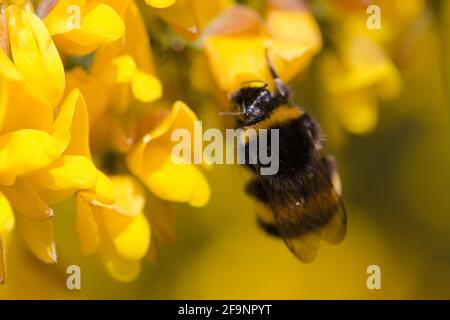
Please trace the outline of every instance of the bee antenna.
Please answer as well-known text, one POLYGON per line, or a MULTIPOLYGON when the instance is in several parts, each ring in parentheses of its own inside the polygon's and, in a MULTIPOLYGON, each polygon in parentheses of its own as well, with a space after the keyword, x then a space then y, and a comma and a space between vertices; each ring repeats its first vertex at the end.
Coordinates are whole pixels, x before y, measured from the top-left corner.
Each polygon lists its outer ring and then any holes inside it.
POLYGON ((225 112, 219 112, 219 115, 222 116, 238 116, 245 115, 246 111, 245 107, 246 106, 242 105, 242 111, 236 112, 231 111, 225 112))
POLYGON ((219 112, 219 115, 222 116, 239 116, 243 114, 242 112, 219 112))
POLYGON ((285 84, 281 79, 276 71, 274 66, 269 56, 268 50, 266 48, 265 52, 267 64, 272 78, 274 82, 276 90, 276 94, 280 99, 280 100, 284 102, 288 102, 290 94, 288 88, 285 84))
POLYGON ((266 61, 269 68, 269 70, 273 79, 280 79, 280 78, 269 56, 268 50, 266 48, 265 53, 266 61))

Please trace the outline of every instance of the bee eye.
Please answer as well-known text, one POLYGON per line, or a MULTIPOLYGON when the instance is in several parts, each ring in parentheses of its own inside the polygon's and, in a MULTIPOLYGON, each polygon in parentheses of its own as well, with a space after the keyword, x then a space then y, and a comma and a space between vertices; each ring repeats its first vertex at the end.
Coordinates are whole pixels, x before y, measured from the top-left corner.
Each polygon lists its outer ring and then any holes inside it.
POLYGON ((257 117, 261 115, 266 113, 273 97, 271 93, 267 90, 263 88, 248 87, 244 87, 234 94, 232 101, 234 102, 235 110, 245 117, 257 117))
POLYGON ((265 104, 265 103, 269 102, 270 98, 268 95, 264 94, 262 95, 260 95, 257 99, 255 103, 259 105, 265 104))

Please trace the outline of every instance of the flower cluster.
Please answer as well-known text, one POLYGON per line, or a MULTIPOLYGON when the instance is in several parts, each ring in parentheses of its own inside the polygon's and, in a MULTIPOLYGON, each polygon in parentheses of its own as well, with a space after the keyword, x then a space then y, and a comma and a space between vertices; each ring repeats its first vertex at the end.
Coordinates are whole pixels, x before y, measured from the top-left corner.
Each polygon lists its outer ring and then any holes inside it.
POLYGON ((401 75, 397 65, 404 59, 401 51, 411 44, 411 37, 416 37, 419 30, 411 27, 413 23, 422 23, 425 4, 422 0, 402 1, 395 2, 389 1, 378 1, 374 2, 352 1, 335 2, 329 1, 320 1, 318 5, 326 22, 329 46, 322 54, 319 62, 320 66, 320 75, 324 96, 322 102, 327 111, 332 112, 347 131, 354 134, 363 134, 373 131, 378 121, 378 106, 380 100, 390 100, 399 95, 402 85, 401 75), (374 23, 373 19, 380 20, 374 23))
MULTIPOLYGON (((200 169, 193 165, 174 166, 170 160, 171 141, 169 132, 173 128, 192 128, 196 116, 183 102, 177 101, 169 112, 157 109, 139 111, 137 104, 148 104, 162 98, 162 86, 155 74, 149 40, 141 14, 134 1, 44 0, 35 2, 34 1, 0 1, 0 204, 0 281, 4 281, 6 266, 5 248, 9 233, 17 223, 30 250, 44 263, 57 263, 57 252, 54 238, 52 205, 75 195, 77 200, 75 224, 79 234, 82 252, 86 254, 97 253, 111 275, 121 281, 132 281, 139 273, 141 259, 147 255, 153 257, 156 249, 152 239, 147 206, 148 190, 164 201, 186 202, 197 207, 205 205, 209 198, 209 186, 200 169), (92 56, 92 64, 84 69, 78 59, 92 56)), ((159 7, 171 5, 173 1, 149 1, 148 5, 159 7)))
POLYGON ((305 74, 313 58, 316 57, 312 72, 320 79, 315 85, 321 93, 316 102, 332 120, 334 127, 339 126, 339 131, 330 129, 336 136, 340 136, 342 129, 353 134, 363 134, 373 131, 378 121, 378 102, 397 97, 401 91, 402 83, 399 67, 407 60, 405 56, 425 25, 427 17, 424 0, 400 0, 397 4, 390 1, 376 1, 350 0, 342 1, 320 0, 313 1, 287 0, 266 0, 263 5, 256 1, 246 1, 249 5, 236 4, 232 1, 218 1, 207 9, 203 0, 187 1, 178 2, 169 8, 158 10, 159 16, 164 20, 189 43, 193 43, 201 49, 208 59, 210 71, 220 92, 230 93, 246 81, 263 80, 271 85, 271 79, 267 69, 267 55, 283 80, 288 82, 305 74))

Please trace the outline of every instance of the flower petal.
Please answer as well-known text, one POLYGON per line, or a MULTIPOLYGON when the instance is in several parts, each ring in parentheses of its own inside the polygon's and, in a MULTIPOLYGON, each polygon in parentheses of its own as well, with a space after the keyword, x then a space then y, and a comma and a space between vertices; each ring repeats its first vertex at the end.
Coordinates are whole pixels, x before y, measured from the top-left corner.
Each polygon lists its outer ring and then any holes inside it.
MULTIPOLYGON (((117 13, 122 16, 125 10, 129 7, 131 0, 102 0, 101 2, 106 4, 113 8, 117 13)), ((134 4, 134 1, 132 1, 132 4, 134 4)))
POLYGON ((209 201, 210 191, 208 183, 200 170, 194 164, 177 164, 173 162, 171 155, 170 149, 162 148, 155 146, 151 146, 145 150, 143 162, 143 172, 134 174, 140 177, 147 187, 156 195, 162 199, 170 201, 181 202, 187 202, 193 206, 199 207, 203 206, 209 201))
POLYGON ((218 35, 209 37, 206 39, 204 44, 210 66, 214 77, 220 88, 225 91, 233 91, 240 87, 244 81, 249 81, 257 79, 269 81, 270 77, 266 64, 265 49, 265 38, 256 36, 250 37, 224 36, 218 35))
POLYGON ((69 32, 57 35, 55 38, 58 44, 65 52, 75 55, 87 54, 98 48, 102 44, 115 41, 122 37, 125 30, 125 26, 121 18, 113 8, 105 4, 93 1, 89 1, 81 13, 80 27, 69 32))
POLYGON ((131 260, 125 259, 118 255, 111 246, 104 248, 100 249, 100 256, 109 274, 116 280, 122 282, 130 282, 134 280, 139 276, 141 269, 141 264, 140 260, 131 260))
POLYGON ((88 255, 94 254, 97 250, 99 246, 100 242, 98 231, 98 226, 93 214, 91 205, 89 197, 86 197, 83 192, 82 192, 77 195, 76 216, 76 223, 78 234, 80 239, 81 249, 83 254, 88 255))
MULTIPOLYGON (((0 237, 7 232, 9 232, 13 229, 15 224, 15 220, 13 212, 7 198, 5 196, 1 191, 0 194, 0 237)), ((0 254, 1 256, 1 251, 0 254)))
POLYGON ((108 95, 108 88, 102 84, 99 80, 89 74, 80 67, 78 67, 66 72, 66 89, 68 93, 77 88, 78 88, 86 102, 86 105, 88 109, 89 121, 91 125, 97 121, 99 117, 103 115, 107 107, 108 95))
POLYGON ((142 102, 151 102, 158 99, 162 97, 162 87, 161 83, 158 78, 150 74, 139 71, 137 71, 134 75, 132 79, 131 85, 133 93, 136 98, 137 99, 142 102))
MULTIPOLYGON (((146 186, 156 195, 164 200, 180 202, 187 202, 194 206, 203 206, 209 201, 210 191, 208 183, 200 170, 194 164, 175 164, 171 156, 171 152, 173 147, 176 143, 172 141, 171 137, 173 130, 180 128, 188 130, 193 136, 194 130, 194 123, 197 118, 193 112, 182 102, 178 101, 174 105, 169 115, 163 120, 161 124, 144 137, 142 140, 128 156, 127 160, 128 166, 133 174, 141 179, 146 186)), ((192 141, 191 150, 194 150, 193 145, 192 141)))
POLYGON ((75 89, 67 96, 61 107, 58 115, 54 124, 52 135, 59 142, 60 146, 66 155, 83 155, 90 159, 91 158, 89 144, 89 122, 85 102, 79 90, 75 89))
POLYGON ((10 132, 26 128, 27 129, 34 129, 46 132, 50 131, 53 121, 53 109, 50 105, 35 97, 27 87, 24 81, 9 81, 4 79, 3 84, 0 88, 0 110, 2 110, 2 115, 0 115, 4 119, 0 119, 0 129, 2 133, 10 132))
POLYGON ((135 1, 131 1, 125 12, 124 17, 126 25, 123 47, 123 53, 131 55, 135 61, 138 69, 146 73, 153 74, 155 70, 149 37, 149 34, 146 28, 146 23, 135 1))
POLYGON ((319 26, 318 25, 312 14, 305 10, 270 10, 267 19, 267 30, 271 37, 275 39, 281 39, 290 41, 308 47, 308 49, 316 53, 322 48, 322 40, 319 26), (297 30, 300 32, 292 32, 292 30, 297 30))
POLYGON ((6 263, 5 250, 2 237, 0 234, 0 284, 2 284, 5 282, 6 274, 6 263))
POLYGON ((53 216, 53 211, 43 200, 37 193, 31 184, 26 181, 20 179, 11 187, 3 187, 2 189, 3 193, 7 196, 12 206, 17 212, 26 217, 30 219, 37 220, 47 220, 53 216))
POLYGON ((333 102, 333 106, 336 108, 338 117, 345 128, 345 129, 354 134, 364 134, 374 130, 378 121, 378 111, 376 98, 374 97, 373 93, 361 90, 359 91, 351 92, 340 95, 333 95, 331 98, 333 102))
POLYGON ((139 183, 132 177, 128 175, 122 175, 118 176, 114 176, 110 179, 115 187, 115 203, 119 211, 125 215, 132 217, 136 217, 142 213, 145 205, 145 194, 143 189, 139 183))
POLYGON ((179 34, 190 40, 193 40, 201 34, 213 19, 224 11, 227 7, 231 6, 234 2, 233 0, 218 0, 212 1, 206 0, 184 1, 180 0, 170 7, 163 8, 157 5, 157 2, 167 4, 169 1, 153 0, 151 1, 147 0, 147 4, 160 8, 160 9, 154 11, 160 16, 179 34))
POLYGON ((6 53, 1 50, 0 51, 0 75, 5 78, 11 80, 16 80, 16 81, 24 79, 21 73, 20 72, 6 54, 6 53))
POLYGON ((118 255, 125 259, 138 260, 144 257, 149 247, 150 241, 150 226, 145 217, 142 213, 135 217, 125 216, 113 207, 98 206, 94 213, 101 223, 106 233, 105 237, 110 239, 118 255))
POLYGON ((52 219, 47 220, 43 221, 33 220, 27 218, 19 214, 16 217, 19 226, 21 230, 26 243, 32 252, 41 260, 46 263, 56 263, 57 259, 56 248, 54 238, 53 223, 52 219))
POLYGON ((61 152, 60 146, 54 138, 45 132, 29 129, 23 129, 0 136, 0 182, 3 184, 13 184, 17 176, 36 171, 45 167, 52 163, 58 157, 61 152))
POLYGON ((87 0, 58 0, 56 4, 46 16, 43 20, 51 36, 55 35, 69 32, 80 26, 78 26, 76 24, 78 18, 81 23, 81 13, 85 11, 86 4, 87 0))
POLYGON ((113 240, 114 245, 117 252, 120 256, 126 259, 134 260, 138 260, 144 257, 148 250, 150 243, 151 238, 150 233, 150 226, 147 220, 143 214, 141 214, 132 219, 132 220, 113 240))
POLYGON ((127 83, 131 82, 136 72, 136 64, 132 56, 128 55, 122 55, 115 58, 109 63, 107 65, 104 71, 101 75, 101 80, 107 84, 122 83, 127 83))
POLYGON ((9 58, 0 49, 0 132, 4 133, 26 128, 41 130, 46 132, 50 130, 53 120, 53 110, 52 106, 33 95, 32 91, 20 73, 9 58))
POLYGON ((93 188, 97 181, 97 170, 91 160, 83 156, 69 156, 63 155, 47 168, 38 172, 27 178, 29 181, 42 188, 54 191, 71 191, 72 193, 77 190, 93 188))
POLYGON ((97 180, 96 184, 91 190, 94 194, 95 192, 95 197, 100 201, 106 204, 112 204, 114 200, 115 191, 114 186, 111 180, 103 173, 99 170, 97 170, 97 180))
POLYGON ((64 68, 58 52, 43 22, 27 7, 24 8, 20 5, 13 4, 8 6, 7 13, 12 56, 16 67, 30 84, 36 95, 42 98, 53 106, 57 104, 63 95, 65 83, 64 68))
POLYGON ((330 54, 324 55, 321 70, 325 84, 330 92, 340 94, 340 93, 378 86, 380 93, 390 97, 397 95, 401 87, 401 80, 398 71, 381 47, 368 38, 362 37, 351 37, 342 42, 342 55, 330 54))

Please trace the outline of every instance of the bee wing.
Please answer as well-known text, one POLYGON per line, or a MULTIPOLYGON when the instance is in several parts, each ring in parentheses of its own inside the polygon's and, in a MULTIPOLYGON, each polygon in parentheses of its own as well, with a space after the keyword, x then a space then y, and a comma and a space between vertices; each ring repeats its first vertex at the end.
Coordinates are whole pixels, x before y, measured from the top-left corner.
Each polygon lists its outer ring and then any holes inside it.
POLYGON ((329 195, 328 195, 330 202, 334 202, 336 204, 332 208, 334 209, 330 220, 321 229, 321 235, 324 240, 331 244, 336 245, 343 241, 346 235, 347 227, 347 216, 344 204, 342 198, 341 181, 336 166, 334 158, 330 156, 327 156, 322 158, 318 165, 322 169, 324 173, 319 179, 324 183, 327 183, 329 187, 329 195))
POLYGON ((309 174, 304 177, 299 186, 298 192, 275 193, 267 189, 268 203, 273 212, 276 225, 280 234, 291 251, 303 262, 311 262, 315 259, 321 238, 332 244, 338 244, 344 239, 346 232, 346 212, 340 196, 340 189, 339 180, 333 162, 330 158, 322 158, 313 164, 309 174))
POLYGON ((290 238, 282 237, 287 246, 296 257, 300 260, 305 263, 309 263, 314 261, 317 255, 320 244, 320 233, 316 231, 312 231, 312 232, 299 236, 295 238, 290 238))

